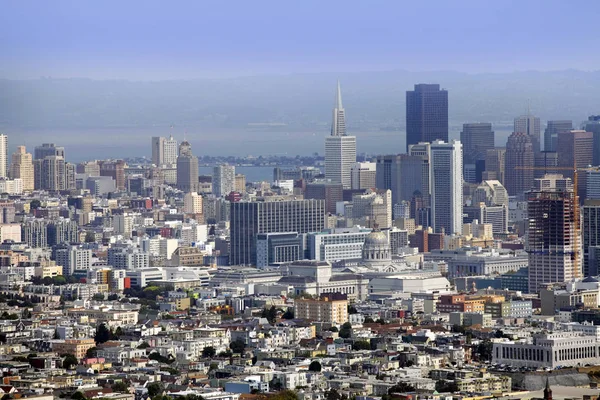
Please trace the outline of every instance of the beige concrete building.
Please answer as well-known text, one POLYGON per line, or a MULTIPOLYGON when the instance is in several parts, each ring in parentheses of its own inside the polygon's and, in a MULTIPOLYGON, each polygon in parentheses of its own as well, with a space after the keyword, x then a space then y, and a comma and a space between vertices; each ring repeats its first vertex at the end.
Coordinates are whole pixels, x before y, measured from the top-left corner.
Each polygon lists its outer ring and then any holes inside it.
POLYGON ((328 295, 323 295, 319 300, 311 299, 298 299, 294 301, 295 317, 298 318, 312 321, 325 322, 335 324, 342 324, 348 321, 348 310, 347 312, 348 303, 347 296, 339 294, 332 294, 328 295))
POLYGON ((26 146, 18 146, 16 152, 12 154, 12 161, 10 171, 10 177, 13 179, 21 179, 23 187, 23 191, 34 191, 34 170, 32 154, 26 152, 26 146))

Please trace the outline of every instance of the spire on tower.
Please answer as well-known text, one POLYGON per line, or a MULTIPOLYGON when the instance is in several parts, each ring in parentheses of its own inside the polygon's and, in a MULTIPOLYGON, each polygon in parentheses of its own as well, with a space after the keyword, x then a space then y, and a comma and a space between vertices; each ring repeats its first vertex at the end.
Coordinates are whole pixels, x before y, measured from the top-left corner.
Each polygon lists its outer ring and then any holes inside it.
POLYGON ((340 82, 338 78, 337 85, 337 91, 336 95, 335 108, 339 109, 337 110, 343 109, 342 100, 340 82))
POLYGON ((331 136, 346 136, 345 111, 342 104, 341 89, 339 80, 338 79, 337 86, 335 105, 333 111, 333 116, 331 132, 331 136))

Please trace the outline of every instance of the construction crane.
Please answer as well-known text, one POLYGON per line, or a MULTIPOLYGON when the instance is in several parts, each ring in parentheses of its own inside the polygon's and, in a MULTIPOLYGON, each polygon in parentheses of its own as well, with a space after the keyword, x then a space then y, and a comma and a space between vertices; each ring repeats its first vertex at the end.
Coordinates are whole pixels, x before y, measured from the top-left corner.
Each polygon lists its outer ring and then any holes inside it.
POLYGON ((598 171, 598 168, 584 167, 579 168, 575 166, 571 167, 554 166, 536 167, 518 166, 514 168, 518 170, 549 171, 569 171, 573 173, 573 204, 574 224, 576 228, 576 231, 574 235, 574 244, 573 275, 575 278, 579 278, 579 262, 580 258, 579 235, 581 234, 580 215, 580 205, 578 193, 578 175, 579 171, 598 171))

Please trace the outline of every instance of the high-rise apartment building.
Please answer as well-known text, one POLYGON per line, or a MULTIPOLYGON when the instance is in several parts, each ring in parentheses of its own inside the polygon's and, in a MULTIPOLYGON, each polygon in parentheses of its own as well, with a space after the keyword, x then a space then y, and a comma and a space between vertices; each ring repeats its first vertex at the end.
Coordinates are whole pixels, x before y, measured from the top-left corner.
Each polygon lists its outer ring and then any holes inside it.
POLYGON ((185 192, 199 192, 199 184, 198 177, 199 173, 198 158, 192 154, 190 142, 184 141, 179 145, 179 155, 177 159, 177 188, 185 192))
POLYGON ((52 156, 47 156, 42 159, 36 159, 34 162, 34 183, 35 189, 39 190, 58 191, 67 189, 67 178, 68 180, 66 165, 64 158, 61 156, 54 155, 52 156))
POLYGON ((592 132, 593 136, 593 152, 594 156, 593 161, 593 165, 600 166, 600 115, 591 115, 588 119, 584 125, 584 129, 588 132, 592 132))
POLYGON ((294 303, 295 318, 311 321, 322 322, 333 324, 342 324, 348 321, 348 303, 347 296, 336 293, 324 295, 318 300, 312 299, 296 299, 294 303))
POLYGON ((422 165, 421 188, 417 197, 421 197, 423 201, 422 203, 424 207, 430 207, 431 185, 430 171, 431 173, 430 162, 431 155, 430 152, 430 143, 417 143, 419 144, 410 145, 408 149, 408 154, 411 156, 417 156, 421 157, 422 165))
POLYGON ((256 265, 257 255, 257 235, 261 233, 290 232, 305 233, 322 231, 326 226, 327 215, 324 200, 303 200, 269 201, 265 198, 258 201, 246 202, 230 202, 230 265, 256 265))
POLYGON ((544 133, 544 152, 557 152, 558 137, 558 133, 560 132, 573 130, 573 122, 570 120, 552 120, 547 122, 547 126, 544 133))
POLYGON ((152 163, 157 166, 168 165, 172 165, 176 163, 177 157, 177 142, 172 135, 168 138, 162 137, 152 137, 151 141, 152 145, 152 163))
POLYGON ((235 191, 235 166, 227 165, 218 165, 213 168, 212 184, 213 194, 218 197, 223 197, 234 191, 235 191))
POLYGON ((376 163, 372 162, 357 162, 352 166, 351 171, 351 189, 356 190, 373 188, 376 187, 376 163))
POLYGON ((8 176, 9 165, 8 162, 8 137, 4 134, 0 134, 0 178, 7 178, 8 176))
POLYGON ((34 190, 35 186, 33 159, 31 154, 26 152, 25 146, 18 146, 16 152, 12 154, 12 160, 10 174, 11 179, 21 179, 24 191, 26 192, 34 190))
POLYGON ((530 136, 531 140, 532 146, 534 153, 538 153, 541 149, 541 129, 540 118, 528 114, 520 116, 514 119, 514 132, 523 133, 530 136))
POLYGON ((461 233, 463 222, 462 218, 463 214, 462 166, 463 162, 462 155, 462 145, 459 141, 453 140, 449 143, 438 140, 431 143, 430 149, 431 153, 430 165, 431 171, 431 215, 433 228, 435 232, 443 232, 447 234, 461 233))
POLYGON ((65 158, 65 152, 64 147, 59 147, 52 143, 45 143, 40 146, 36 146, 34 150, 34 160, 43 159, 48 156, 57 156, 65 158))
POLYGON ((583 257, 584 261, 583 268, 583 272, 584 276, 598 276, 600 273, 598 260, 591 260, 590 254, 593 247, 600 249, 600 199, 596 200, 586 200, 582 209, 582 213, 583 247, 583 257))
POLYGON ((174 139, 172 135, 163 142, 163 164, 169 165, 175 165, 177 161, 178 151, 178 145, 177 140, 174 139))
POLYGON ((570 179, 552 176, 548 176, 541 182, 536 182, 536 187, 544 187, 544 190, 533 190, 527 193, 528 211, 528 218, 526 250, 529 255, 529 293, 538 293, 547 283, 564 282, 582 276, 582 267, 583 263, 581 234, 580 227, 575 223, 578 204, 578 199, 575 198, 570 179))
POLYGON ((421 142, 431 142, 438 140, 448 141, 448 92, 445 90, 440 90, 440 84, 416 84, 413 91, 406 91, 406 147, 421 142))
POLYGON ((194 192, 184 194, 184 207, 183 209, 185 213, 192 214, 201 214, 203 210, 203 198, 198 193, 194 192))
POLYGON ((487 151, 493 149, 495 144, 495 138, 491 123, 468 123, 463 124, 463 128, 460 134, 460 140, 463 146, 464 163, 475 163, 478 161, 485 160, 487 153, 487 151))
POLYGON ((328 180, 335 183, 341 183, 345 189, 351 189, 351 168, 356 162, 356 137, 346 135, 345 111, 342 102, 340 85, 338 81, 335 106, 333 110, 333 118, 332 122, 331 135, 326 138, 325 145, 325 175, 328 180))
POLYGON ((532 188, 533 181, 534 153, 531 138, 532 137, 522 132, 514 132, 509 137, 507 142, 505 160, 505 178, 504 184, 510 196, 516 196, 521 195, 532 188))

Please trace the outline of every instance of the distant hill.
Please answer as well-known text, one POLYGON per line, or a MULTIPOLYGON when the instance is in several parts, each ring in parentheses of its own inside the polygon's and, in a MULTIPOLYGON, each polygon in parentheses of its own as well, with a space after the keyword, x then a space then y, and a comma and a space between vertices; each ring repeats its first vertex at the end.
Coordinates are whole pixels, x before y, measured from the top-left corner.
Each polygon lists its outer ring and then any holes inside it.
POLYGON ((405 107, 405 91, 411 89, 415 83, 439 83, 449 91, 450 123, 455 129, 465 122, 487 121, 499 126, 510 126, 514 117, 526 111, 528 99, 533 113, 543 119, 573 119, 577 125, 591 114, 600 113, 600 72, 587 72, 569 70, 553 72, 521 72, 498 74, 468 74, 453 72, 417 72, 398 71, 380 72, 303 74, 245 77, 235 79, 143 82, 121 81, 102 81, 83 79, 45 79, 21 81, 0 80, 0 129, 32 128, 167 127, 171 125, 206 127, 245 127, 249 124, 283 124, 290 130, 321 129, 329 124, 336 80, 340 79, 350 130, 404 129, 405 107))

